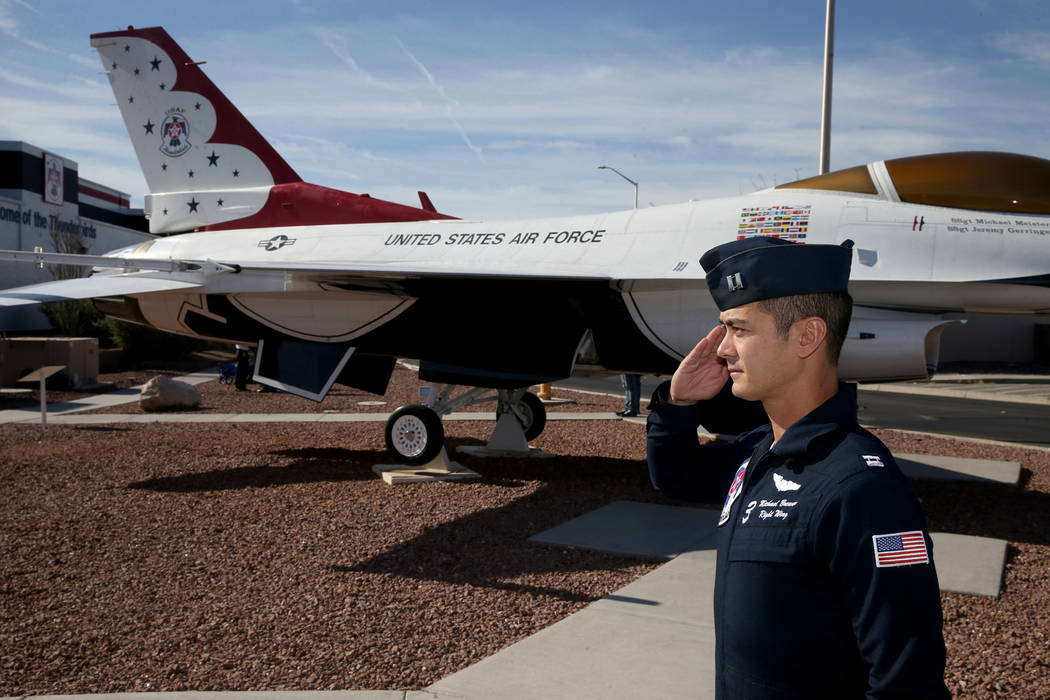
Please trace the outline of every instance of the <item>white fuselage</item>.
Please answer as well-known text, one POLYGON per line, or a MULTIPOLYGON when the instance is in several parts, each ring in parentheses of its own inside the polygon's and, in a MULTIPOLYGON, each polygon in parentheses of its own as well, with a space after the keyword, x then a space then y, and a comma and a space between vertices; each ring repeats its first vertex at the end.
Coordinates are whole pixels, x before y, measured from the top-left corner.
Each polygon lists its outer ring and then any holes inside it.
MULTIPOLYGON (((851 355, 875 344, 851 342, 856 339, 887 341, 902 333, 911 346, 924 344, 927 331, 944 324, 935 314, 946 312, 1045 313, 1050 310, 1050 288, 1034 285, 992 281, 1040 278, 1050 272, 1046 237, 1050 234, 1050 216, 996 214, 887 201, 877 196, 799 190, 768 190, 744 196, 578 217, 492 222, 453 220, 210 231, 161 238, 121 255, 232 263, 243 271, 210 275, 202 293, 227 295, 238 308, 262 323, 301 338, 329 342, 348 342, 397 316, 416 300, 382 288, 384 280, 478 277, 524 280, 538 285, 544 280, 602 280, 622 294, 633 321, 650 341, 671 357, 682 358, 717 318, 698 259, 709 248, 744 235, 779 235, 805 243, 856 242, 850 287, 857 309, 843 358, 848 369, 851 355), (339 284, 348 280, 369 280, 377 289, 348 291, 339 284)), ((185 332, 174 315, 185 295, 174 293, 144 296, 142 310, 155 326, 185 332)), ((875 376, 904 376, 897 367, 875 376)), ((932 347, 922 350, 929 363, 932 347)), ((558 314, 556 307, 541 313, 558 314)))

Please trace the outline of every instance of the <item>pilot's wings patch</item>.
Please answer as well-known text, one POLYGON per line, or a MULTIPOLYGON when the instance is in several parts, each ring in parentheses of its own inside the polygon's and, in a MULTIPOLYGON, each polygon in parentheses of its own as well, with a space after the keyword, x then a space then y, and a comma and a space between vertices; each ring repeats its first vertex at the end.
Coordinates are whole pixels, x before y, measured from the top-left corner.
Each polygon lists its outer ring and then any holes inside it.
POLYGON ((801 484, 787 479, 774 471, 773 477, 774 483, 777 490, 781 492, 788 491, 794 491, 800 488, 801 484))

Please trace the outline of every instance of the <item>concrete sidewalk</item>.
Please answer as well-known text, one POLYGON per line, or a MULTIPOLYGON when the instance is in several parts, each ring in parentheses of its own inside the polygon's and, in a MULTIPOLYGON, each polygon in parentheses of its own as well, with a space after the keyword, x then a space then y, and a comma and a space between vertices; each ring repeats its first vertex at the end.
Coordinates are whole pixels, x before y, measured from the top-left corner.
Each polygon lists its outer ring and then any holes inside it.
MULTIPOLYGON (((74 401, 54 403, 48 403, 47 408, 48 423, 58 416, 101 408, 137 403, 144 385, 140 385, 135 387, 98 394, 86 395, 74 401)), ((28 408, 0 410, 0 424, 7 423, 40 422, 41 418, 39 406, 32 406, 28 408)), ((208 370, 176 377, 180 381, 196 385, 217 379, 219 375, 218 370, 208 370)))
MULTIPOLYGON (((52 413, 49 409, 47 421, 49 425, 95 425, 120 423, 282 423, 323 422, 334 423, 357 422, 385 422, 389 416, 390 412, 358 413, 302 413, 280 414, 258 413, 212 413, 188 411, 184 412, 119 414, 85 414, 74 412, 52 413)), ((564 412, 547 414, 547 421, 590 420, 621 420, 612 412, 598 412, 586 413, 564 412)), ((10 410, 0 412, 0 423, 40 424, 40 410, 10 410)), ((455 412, 442 417, 446 421, 496 421, 496 414, 488 412, 455 412)))

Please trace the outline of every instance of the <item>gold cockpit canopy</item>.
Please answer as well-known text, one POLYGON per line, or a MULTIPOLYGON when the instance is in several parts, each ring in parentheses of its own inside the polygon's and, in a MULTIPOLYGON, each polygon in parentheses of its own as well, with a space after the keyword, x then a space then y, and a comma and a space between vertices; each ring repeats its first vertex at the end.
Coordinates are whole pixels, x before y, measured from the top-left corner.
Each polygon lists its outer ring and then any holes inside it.
MULTIPOLYGON (((1024 155, 996 152, 957 152, 908 157, 884 161, 901 202, 967 209, 1036 214, 1050 214, 1050 160, 1024 155)), ((876 190, 866 166, 860 166, 782 185, 777 189, 801 188, 876 194, 876 190)))

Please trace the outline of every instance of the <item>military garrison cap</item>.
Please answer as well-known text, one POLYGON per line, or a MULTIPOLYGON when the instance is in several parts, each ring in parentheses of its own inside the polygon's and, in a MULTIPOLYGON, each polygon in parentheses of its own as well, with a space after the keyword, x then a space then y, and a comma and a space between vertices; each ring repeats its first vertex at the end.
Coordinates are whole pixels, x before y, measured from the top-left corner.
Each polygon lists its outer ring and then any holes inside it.
POLYGON ((717 306, 722 311, 756 301, 791 295, 847 291, 852 255, 853 241, 847 240, 842 245, 812 244, 800 244, 774 237, 753 237, 734 241, 712 248, 703 255, 700 262, 706 273, 707 284, 717 306))

